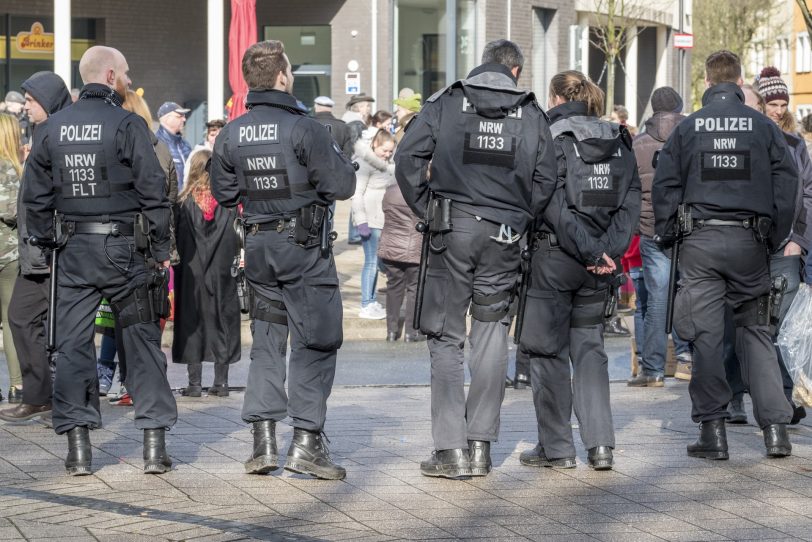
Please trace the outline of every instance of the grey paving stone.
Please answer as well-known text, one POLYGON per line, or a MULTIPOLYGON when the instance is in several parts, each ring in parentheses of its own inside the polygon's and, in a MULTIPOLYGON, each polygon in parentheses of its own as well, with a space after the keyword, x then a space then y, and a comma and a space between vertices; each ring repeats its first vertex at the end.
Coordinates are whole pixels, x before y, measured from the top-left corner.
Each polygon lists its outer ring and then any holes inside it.
POLYGON ((671 542, 707 542, 729 540, 731 539, 720 534, 704 530, 698 530, 696 531, 668 532, 662 532, 656 533, 658 537, 671 542))
POLYGON ((787 534, 773 529, 763 528, 750 529, 742 528, 737 529, 713 529, 713 531, 734 540, 767 540, 784 539, 788 538, 787 534))
MULTIPOLYGON (((653 535, 666 540, 724 540, 722 533, 804 538, 811 520, 812 491, 806 465, 812 457, 812 438, 792 434, 796 456, 785 462, 764 459, 759 433, 752 427, 730 432, 731 450, 737 450, 730 462, 714 463, 684 457, 684 445, 694 438, 696 427, 689 421, 686 387, 665 387, 673 402, 665 413, 660 402, 664 394, 630 392, 623 386, 612 385, 613 407, 618 428, 617 470, 599 474, 584 467, 586 453, 578 442, 578 468, 567 472, 519 466, 518 453, 535 445, 534 414, 529 394, 508 392, 504 402, 501 440, 491 448, 495 466, 491 476, 461 482, 424 478, 417 467, 431 448, 428 388, 335 388, 327 421, 333 455, 349 468, 346 482, 321 481, 280 471, 268 476, 245 476, 241 462, 250 453, 251 435, 240 419, 241 393, 216 402, 179 400, 180 422, 169 435, 168 445, 176 465, 172 473, 152 478, 141 473, 140 434, 132 425, 132 411, 102 405, 106 427, 93 433, 95 476, 74 480, 63 475, 64 438, 37 427, 0 427, 0 533, 18 534, 9 520, 28 522, 31 538, 72 534, 104 541, 123 540, 148 541, 197 539, 322 540, 462 539, 549 540, 647 540, 653 535)), ((280 424, 277 432, 282 448, 290 441, 291 427, 280 424)))

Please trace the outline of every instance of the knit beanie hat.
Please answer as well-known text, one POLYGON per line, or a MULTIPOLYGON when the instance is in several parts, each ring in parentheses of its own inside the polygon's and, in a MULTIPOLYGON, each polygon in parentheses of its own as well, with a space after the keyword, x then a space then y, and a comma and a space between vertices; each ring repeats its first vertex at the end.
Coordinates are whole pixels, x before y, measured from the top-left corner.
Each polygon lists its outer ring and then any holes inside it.
POLYGON ((656 89, 653 93, 651 99, 651 105, 654 113, 661 112, 668 112, 681 113, 683 108, 683 100, 673 88, 665 86, 656 89))
POLYGON ((776 100, 784 100, 789 102, 789 96, 788 87, 781 77, 780 71, 776 67, 769 66, 762 69, 758 82, 758 91, 764 98, 767 103, 776 100))

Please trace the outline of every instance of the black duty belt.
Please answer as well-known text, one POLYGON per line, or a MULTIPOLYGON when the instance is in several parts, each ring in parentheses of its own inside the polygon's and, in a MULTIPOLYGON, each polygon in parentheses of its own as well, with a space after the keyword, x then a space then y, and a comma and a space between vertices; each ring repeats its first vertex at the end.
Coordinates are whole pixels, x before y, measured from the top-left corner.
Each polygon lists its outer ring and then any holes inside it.
POLYGON ((755 228, 757 219, 754 217, 740 220, 703 219, 695 219, 693 222, 694 227, 699 228, 711 226, 734 227, 741 227, 747 229, 751 229, 755 228))
POLYGON ((537 232, 535 235, 536 239, 541 240, 547 240, 551 247, 556 247, 559 245, 557 237, 554 233, 548 232, 537 232))
POLYGON ((246 224, 246 233, 255 233, 259 231, 272 231, 274 230, 280 233, 284 231, 289 226, 292 219, 290 218, 274 219, 267 222, 251 224, 246 224))
POLYGON ((134 235, 134 228, 133 224, 118 222, 72 222, 69 227, 72 232, 76 234, 119 235, 131 236, 134 235))

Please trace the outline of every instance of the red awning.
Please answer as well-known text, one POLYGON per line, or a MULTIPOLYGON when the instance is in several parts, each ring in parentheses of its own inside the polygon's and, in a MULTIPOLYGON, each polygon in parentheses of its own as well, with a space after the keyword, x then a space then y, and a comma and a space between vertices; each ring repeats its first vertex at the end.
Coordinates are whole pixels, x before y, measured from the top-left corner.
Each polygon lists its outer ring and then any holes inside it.
POLYGON ((243 77, 241 68, 242 58, 247 48, 257 42, 256 5, 256 0, 231 0, 231 17, 229 33, 229 66, 228 70, 230 86, 232 90, 231 104, 228 119, 232 120, 245 112, 245 101, 248 89, 243 77))

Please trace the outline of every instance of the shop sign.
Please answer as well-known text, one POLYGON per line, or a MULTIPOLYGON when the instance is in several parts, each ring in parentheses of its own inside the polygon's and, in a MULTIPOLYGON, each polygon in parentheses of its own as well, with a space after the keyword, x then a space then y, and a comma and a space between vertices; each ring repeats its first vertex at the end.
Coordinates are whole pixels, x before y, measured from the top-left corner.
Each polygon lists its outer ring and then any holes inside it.
POLYGON ((40 22, 33 23, 29 32, 18 32, 16 39, 16 47, 19 52, 26 53, 54 53, 54 34, 44 32, 44 27, 40 22))

